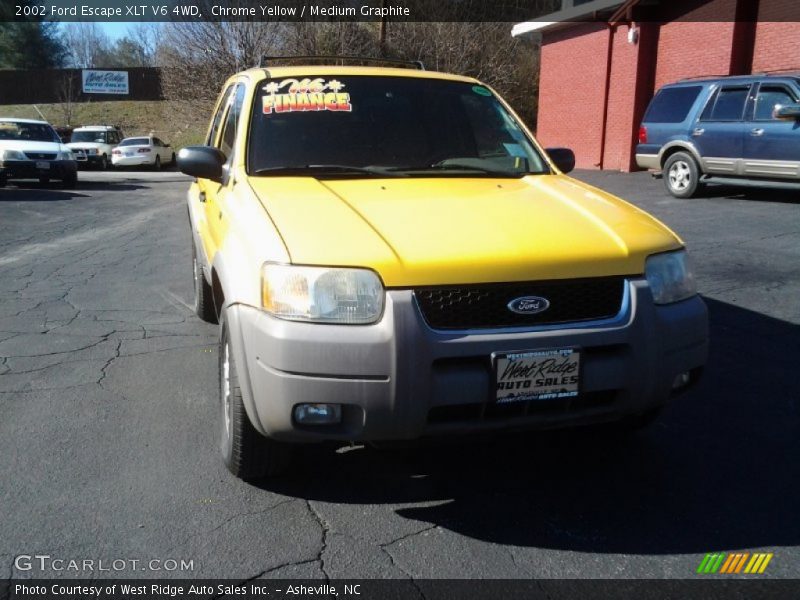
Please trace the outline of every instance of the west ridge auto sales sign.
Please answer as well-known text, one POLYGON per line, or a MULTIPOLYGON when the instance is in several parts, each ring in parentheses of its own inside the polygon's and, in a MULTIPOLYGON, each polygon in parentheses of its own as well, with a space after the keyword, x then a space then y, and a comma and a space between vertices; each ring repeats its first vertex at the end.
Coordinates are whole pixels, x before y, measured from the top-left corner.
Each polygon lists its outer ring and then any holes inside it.
POLYGON ((125 95, 129 94, 129 79, 127 71, 82 70, 83 93, 110 94, 120 94, 125 95))

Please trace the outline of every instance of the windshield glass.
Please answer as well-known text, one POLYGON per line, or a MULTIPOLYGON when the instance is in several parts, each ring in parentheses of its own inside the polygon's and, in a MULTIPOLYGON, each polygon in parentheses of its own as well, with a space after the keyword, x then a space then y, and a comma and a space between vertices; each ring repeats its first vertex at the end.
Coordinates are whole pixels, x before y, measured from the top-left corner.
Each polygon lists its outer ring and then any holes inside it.
POLYGON ((329 78, 311 76, 307 78, 269 80, 260 85, 254 102, 248 153, 248 172, 257 175, 300 174, 304 171, 335 176, 369 175, 425 176, 470 175, 520 177, 526 174, 550 172, 547 165, 510 114, 487 88, 469 83, 432 79, 396 77, 346 76, 329 78))
POLYGON ((122 141, 119 145, 122 146, 149 145, 149 138, 129 138, 122 141))
POLYGON ((40 141, 49 142, 60 142, 60 140, 50 125, 45 124, 10 121, 4 121, 0 123, 0 140, 40 141))
POLYGON ((103 143, 105 143, 107 139, 107 133, 100 131, 76 131, 72 133, 71 141, 74 142, 103 143))

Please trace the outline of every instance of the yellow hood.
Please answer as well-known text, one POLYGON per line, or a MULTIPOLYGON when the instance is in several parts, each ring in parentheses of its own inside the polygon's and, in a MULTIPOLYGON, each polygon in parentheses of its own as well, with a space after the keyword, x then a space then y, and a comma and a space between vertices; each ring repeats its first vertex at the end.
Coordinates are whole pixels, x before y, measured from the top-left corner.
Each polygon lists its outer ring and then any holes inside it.
POLYGON ((333 180, 319 181, 309 177, 251 178, 251 184, 277 226, 294 264, 369 267, 378 272, 387 287, 396 287, 592 277, 643 273, 645 258, 652 253, 679 248, 682 244, 677 236, 657 220, 622 200, 560 174, 512 179, 470 178, 412 178, 333 180))

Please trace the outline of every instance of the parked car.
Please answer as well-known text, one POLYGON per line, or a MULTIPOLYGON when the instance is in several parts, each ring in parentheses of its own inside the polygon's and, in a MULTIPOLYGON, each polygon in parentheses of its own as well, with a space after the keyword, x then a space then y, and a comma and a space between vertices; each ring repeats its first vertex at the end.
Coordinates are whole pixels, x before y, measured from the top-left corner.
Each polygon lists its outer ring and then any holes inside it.
POLYGON ((695 195, 703 182, 715 177, 800 182, 800 74, 772 74, 685 80, 664 86, 652 100, 641 125, 636 155, 638 166, 662 173, 667 190, 677 198, 689 198, 695 195))
POLYGON ((176 161, 176 157, 171 145, 164 142, 156 137, 131 137, 123 140, 111 155, 114 166, 124 167, 133 166, 149 166, 159 170, 165 165, 173 165, 176 161))
POLYGON ((113 150, 123 137, 122 131, 118 127, 102 125, 97 126, 83 126, 73 130, 70 143, 68 145, 73 151, 80 166, 94 166, 104 170, 110 166, 113 150))
POLYGON ((223 460, 232 472, 243 479, 275 474, 286 468, 292 444, 325 440, 378 442, 481 431, 559 427, 614 421, 636 428, 653 419, 664 404, 697 381, 707 357, 707 311, 698 295, 683 241, 653 217, 610 194, 566 176, 576 160, 570 149, 543 150, 508 104, 486 85, 469 77, 401 68, 330 66, 269 67, 234 75, 224 86, 213 115, 205 144, 180 150, 178 167, 197 180, 189 186, 188 205, 193 245, 196 314, 219 324, 219 427, 223 460))
POLYGON ((0 187, 4 187, 9 179, 37 179, 44 184, 53 179, 61 180, 66 188, 74 188, 77 182, 77 165, 71 150, 63 144, 54 129, 45 121, 22 119, 0 118, 0 187))

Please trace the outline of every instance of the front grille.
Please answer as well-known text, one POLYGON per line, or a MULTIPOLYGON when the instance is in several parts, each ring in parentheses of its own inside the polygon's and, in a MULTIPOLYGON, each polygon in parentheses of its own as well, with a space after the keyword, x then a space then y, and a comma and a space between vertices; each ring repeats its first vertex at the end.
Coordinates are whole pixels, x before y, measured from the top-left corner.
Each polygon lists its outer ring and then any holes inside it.
POLYGON ((26 158, 33 160, 53 160, 57 157, 55 153, 45 153, 29 152, 25 152, 26 158))
POLYGON ((472 285, 415 289, 414 293, 424 319, 433 329, 454 330, 489 328, 522 327, 605 319, 617 315, 621 309, 626 281, 624 277, 605 277, 584 279, 472 285), (549 308, 536 314, 518 314, 507 308, 511 301, 526 296, 537 296, 549 300, 549 308))

